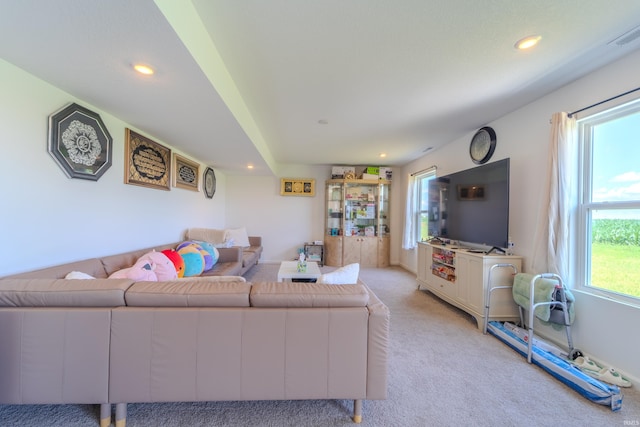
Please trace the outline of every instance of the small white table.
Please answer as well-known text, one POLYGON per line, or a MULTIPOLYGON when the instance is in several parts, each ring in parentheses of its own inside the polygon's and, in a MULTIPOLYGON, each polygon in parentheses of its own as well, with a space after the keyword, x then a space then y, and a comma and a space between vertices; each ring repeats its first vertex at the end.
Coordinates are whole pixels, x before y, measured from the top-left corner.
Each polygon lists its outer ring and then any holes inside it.
POLYGON ((315 281, 322 275, 317 262, 307 262, 307 267, 306 272, 297 272, 297 261, 283 261, 280 266, 277 276, 277 281, 282 282, 286 279, 289 281, 315 281))

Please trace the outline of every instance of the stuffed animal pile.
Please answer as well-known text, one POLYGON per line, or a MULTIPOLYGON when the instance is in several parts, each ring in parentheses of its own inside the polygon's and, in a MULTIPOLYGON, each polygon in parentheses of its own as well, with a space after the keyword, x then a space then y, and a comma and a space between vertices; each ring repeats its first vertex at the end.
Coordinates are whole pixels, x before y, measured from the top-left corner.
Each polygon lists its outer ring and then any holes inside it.
POLYGON ((214 246, 206 242, 196 241, 184 241, 174 249, 169 249, 159 252, 153 251, 145 254, 139 258, 133 266, 112 273, 108 278, 125 278, 137 281, 160 281, 173 280, 177 278, 197 276, 211 269, 217 262, 219 258, 219 252, 214 246))

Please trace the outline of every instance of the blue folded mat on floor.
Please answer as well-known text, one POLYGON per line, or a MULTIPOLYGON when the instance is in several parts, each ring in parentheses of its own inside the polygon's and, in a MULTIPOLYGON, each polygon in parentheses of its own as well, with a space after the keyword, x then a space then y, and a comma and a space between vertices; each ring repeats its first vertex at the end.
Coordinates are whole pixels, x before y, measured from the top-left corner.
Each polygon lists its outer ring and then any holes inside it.
MULTIPOLYGON (((602 382, 584 373, 580 369, 569 362, 539 347, 533 345, 532 363, 538 366, 563 383, 593 402, 610 407, 613 412, 621 409, 623 397, 618 386, 602 382)), ((492 321, 488 323, 488 331, 523 356, 527 358, 528 343, 526 343, 511 330, 505 327, 503 323, 492 321)))

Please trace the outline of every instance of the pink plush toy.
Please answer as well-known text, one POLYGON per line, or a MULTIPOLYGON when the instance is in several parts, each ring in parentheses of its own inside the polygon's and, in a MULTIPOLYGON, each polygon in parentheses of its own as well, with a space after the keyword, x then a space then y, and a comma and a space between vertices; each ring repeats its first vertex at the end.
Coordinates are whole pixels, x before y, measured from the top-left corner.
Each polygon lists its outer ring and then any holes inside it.
POLYGON ((140 259, 132 267, 126 268, 115 272, 110 275, 109 278, 130 279, 136 281, 157 281, 158 279, 154 271, 155 263, 148 259, 140 259))
POLYGON ((138 259, 138 261, 145 260, 151 261, 155 267, 153 270, 155 272, 158 281, 166 281, 178 279, 178 275, 175 266, 168 256, 161 252, 152 251, 145 254, 138 259))

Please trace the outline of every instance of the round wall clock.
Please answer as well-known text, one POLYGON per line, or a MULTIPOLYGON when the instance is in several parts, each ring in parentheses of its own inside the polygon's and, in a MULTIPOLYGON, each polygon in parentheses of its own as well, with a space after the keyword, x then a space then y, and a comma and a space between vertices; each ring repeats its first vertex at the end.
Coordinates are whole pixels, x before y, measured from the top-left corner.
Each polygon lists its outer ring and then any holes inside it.
POLYGON ((204 183, 204 192, 207 198, 211 198, 214 196, 216 189, 216 179, 215 174, 213 168, 207 167, 204 173, 203 181, 204 183))
POLYGON ((476 132, 471 141, 469 149, 470 157, 475 164, 484 164, 490 159, 494 152, 496 143, 496 132, 490 127, 483 127, 476 132))

